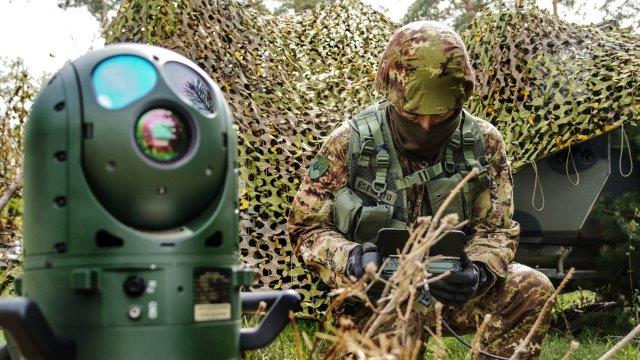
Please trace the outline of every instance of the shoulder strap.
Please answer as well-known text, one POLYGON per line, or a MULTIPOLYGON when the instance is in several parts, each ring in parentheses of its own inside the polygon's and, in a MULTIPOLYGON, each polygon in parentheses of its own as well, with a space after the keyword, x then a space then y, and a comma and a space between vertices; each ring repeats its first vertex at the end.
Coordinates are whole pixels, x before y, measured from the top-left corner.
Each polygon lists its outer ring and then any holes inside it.
POLYGON ((355 116, 355 118, 351 121, 355 124, 354 128, 358 131, 360 139, 360 148, 355 151, 358 158, 358 165, 363 166, 369 166, 370 158, 373 154, 375 149, 374 135, 369 125, 369 117, 373 116, 375 120, 375 113, 377 110, 377 104, 369 106, 364 110, 355 116))
POLYGON ((462 145, 463 151, 463 157, 468 170, 474 168, 478 168, 480 172, 477 176, 477 181, 484 187, 488 187, 491 181, 491 179, 486 170, 487 166, 484 157, 485 145, 484 136, 480 130, 476 122, 470 114, 463 110, 464 117, 464 121, 462 129, 463 135, 463 141, 462 145), (482 150, 482 154, 478 155, 474 154, 474 150, 478 141, 482 144, 479 146, 482 150))
POLYGON ((372 155, 376 153, 375 171, 376 175, 373 184, 373 191, 378 194, 382 194, 386 189, 386 179, 390 162, 389 154, 386 147, 380 124, 380 120, 377 115, 381 108, 380 104, 376 103, 368 107, 354 118, 355 126, 359 130, 361 145, 360 150, 357 154, 359 166, 369 166, 372 155))
POLYGON ((438 178, 442 177, 444 173, 442 165, 443 163, 439 162, 434 165, 417 171, 412 174, 400 179, 396 180, 396 187, 400 190, 425 183, 438 178))
POLYGON ((480 168, 482 167, 474 154, 474 150, 476 142, 476 136, 482 137, 478 130, 474 120, 464 110, 463 112, 462 140, 463 157, 466 164, 469 169, 476 167, 480 168))

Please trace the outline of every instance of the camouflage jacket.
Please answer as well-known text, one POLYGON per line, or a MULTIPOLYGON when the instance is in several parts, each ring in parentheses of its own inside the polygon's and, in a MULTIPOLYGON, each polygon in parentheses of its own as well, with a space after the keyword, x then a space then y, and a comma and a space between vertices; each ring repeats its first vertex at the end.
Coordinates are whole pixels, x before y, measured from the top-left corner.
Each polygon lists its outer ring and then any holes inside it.
MULTIPOLYGON (((319 152, 330 160, 330 168, 313 182, 307 173, 291 206, 287 225, 290 239, 295 251, 303 260, 305 265, 317 273, 326 284, 332 287, 345 286, 349 280, 344 274, 349 251, 359 245, 346 239, 335 227, 331 211, 333 199, 338 191, 347 185, 348 177, 349 124, 345 122, 330 134, 324 142, 319 152)), ((495 127, 486 121, 476 118, 479 127, 485 138, 486 149, 485 153, 489 166, 487 170, 493 180, 490 188, 480 193, 475 199, 471 224, 472 232, 471 239, 467 244, 466 251, 471 261, 482 261, 496 277, 504 277, 516 251, 520 231, 519 224, 512 220, 513 208, 513 197, 511 171, 506 155, 504 142, 501 135, 495 127)), ((408 209, 414 209, 412 214, 408 214, 409 223, 418 218, 425 192, 425 185, 408 189, 407 195, 408 209)), ((414 162, 399 156, 404 175, 408 175, 429 165, 425 162, 414 162)))

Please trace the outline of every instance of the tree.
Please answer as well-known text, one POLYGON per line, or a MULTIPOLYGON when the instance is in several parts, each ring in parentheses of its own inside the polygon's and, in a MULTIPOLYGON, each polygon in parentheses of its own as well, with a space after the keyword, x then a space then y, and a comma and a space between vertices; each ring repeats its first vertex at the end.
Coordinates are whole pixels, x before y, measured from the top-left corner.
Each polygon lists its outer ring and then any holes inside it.
POLYGON ((63 9, 86 6, 88 10, 100 23, 100 28, 105 29, 111 17, 123 2, 123 0, 58 0, 58 6, 63 9))
POLYGON ((21 172, 23 153, 24 126, 28 116, 28 112, 35 97, 38 85, 30 75, 21 59, 9 60, 0 60, 0 243, 6 245, 17 245, 17 240, 21 237, 22 225, 22 205, 20 192, 22 185, 22 177, 21 172))
POLYGON ((275 14, 279 14, 286 13, 292 11, 296 13, 302 12, 302 11, 314 9, 322 0, 282 0, 279 7, 275 9, 275 14))
POLYGON ((270 13, 269 9, 265 6, 263 0, 245 0, 243 3, 248 7, 252 8, 257 11, 261 13, 270 13))
POLYGON ((638 31, 640 30, 640 3, 636 0, 633 1, 629 0, 605 0, 603 5, 598 9, 605 14, 605 19, 616 21, 621 26, 629 26, 638 31))
POLYGON ((403 23, 407 23, 419 20, 428 20, 441 21, 447 23, 452 26, 458 31, 466 29, 467 25, 475 16, 478 12, 483 10, 489 5, 499 1, 493 0, 455 0, 451 1, 439 0, 416 0, 408 9, 406 14, 403 19, 403 23))

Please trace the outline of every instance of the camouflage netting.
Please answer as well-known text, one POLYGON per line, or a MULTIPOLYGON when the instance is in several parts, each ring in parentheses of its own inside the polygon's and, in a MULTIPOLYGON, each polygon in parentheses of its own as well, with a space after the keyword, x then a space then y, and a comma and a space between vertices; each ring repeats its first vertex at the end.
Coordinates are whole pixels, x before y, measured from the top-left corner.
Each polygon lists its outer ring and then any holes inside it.
MULTIPOLYGON (((129 41, 150 43, 174 50, 193 60, 217 81, 226 95, 236 119, 240 145, 241 189, 241 250, 243 261, 258 268, 260 276, 254 288, 295 288, 304 296, 304 315, 310 315, 326 306, 320 283, 301 267, 285 234, 287 209, 311 158, 325 136, 343 120, 377 98, 372 86, 379 57, 396 24, 356 0, 333 1, 312 12, 283 17, 260 14, 231 0, 126 0, 107 35, 108 42, 129 41)), ((638 35, 566 25, 532 8, 520 13, 485 14, 465 37, 475 63, 479 94, 469 105, 473 112, 490 120, 505 134, 509 153, 516 166, 547 155, 572 141, 580 140, 616 126, 621 119, 638 118, 638 89, 639 50, 631 46, 638 43, 638 35)))
POLYGON ((108 42, 125 41, 146 42, 172 49, 191 59, 208 72, 224 91, 231 106, 238 127, 241 177, 241 250, 243 261, 260 269, 260 276, 255 288, 296 288, 305 297, 305 316, 325 305, 315 279, 301 267, 285 234, 287 210, 309 161, 325 136, 341 121, 372 101, 376 95, 371 92, 380 49, 384 47, 395 25, 382 15, 355 1, 340 1, 326 7, 323 11, 288 17, 263 16, 232 1, 201 0, 165 1, 131 0, 126 2, 110 28, 108 42))
POLYGON ((533 160, 539 159, 568 146, 612 130, 626 121, 640 122, 640 35, 617 29, 601 29, 591 26, 579 26, 561 21, 535 8, 527 8, 518 12, 508 11, 486 12, 480 15, 464 35, 476 74, 476 96, 469 101, 469 109, 476 115, 491 121, 503 133, 507 146, 507 152, 515 170, 533 160))

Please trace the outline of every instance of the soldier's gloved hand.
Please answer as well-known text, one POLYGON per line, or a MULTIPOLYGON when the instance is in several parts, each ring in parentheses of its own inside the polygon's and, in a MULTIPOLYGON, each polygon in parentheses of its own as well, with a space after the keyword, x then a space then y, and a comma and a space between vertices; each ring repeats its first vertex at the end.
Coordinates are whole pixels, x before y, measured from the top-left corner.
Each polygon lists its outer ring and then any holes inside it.
POLYGON ((352 276, 359 280, 364 274, 364 270, 368 264, 373 264, 378 268, 381 266, 382 260, 381 256, 375 244, 367 242, 357 246, 350 251, 345 272, 347 276, 352 276))
POLYGON ((431 295, 439 301, 447 305, 459 306, 471 299, 479 288, 487 281, 488 277, 483 264, 476 264, 470 261, 468 257, 464 256, 461 260, 462 270, 453 272, 444 279, 438 280, 429 284, 429 291, 431 295))

